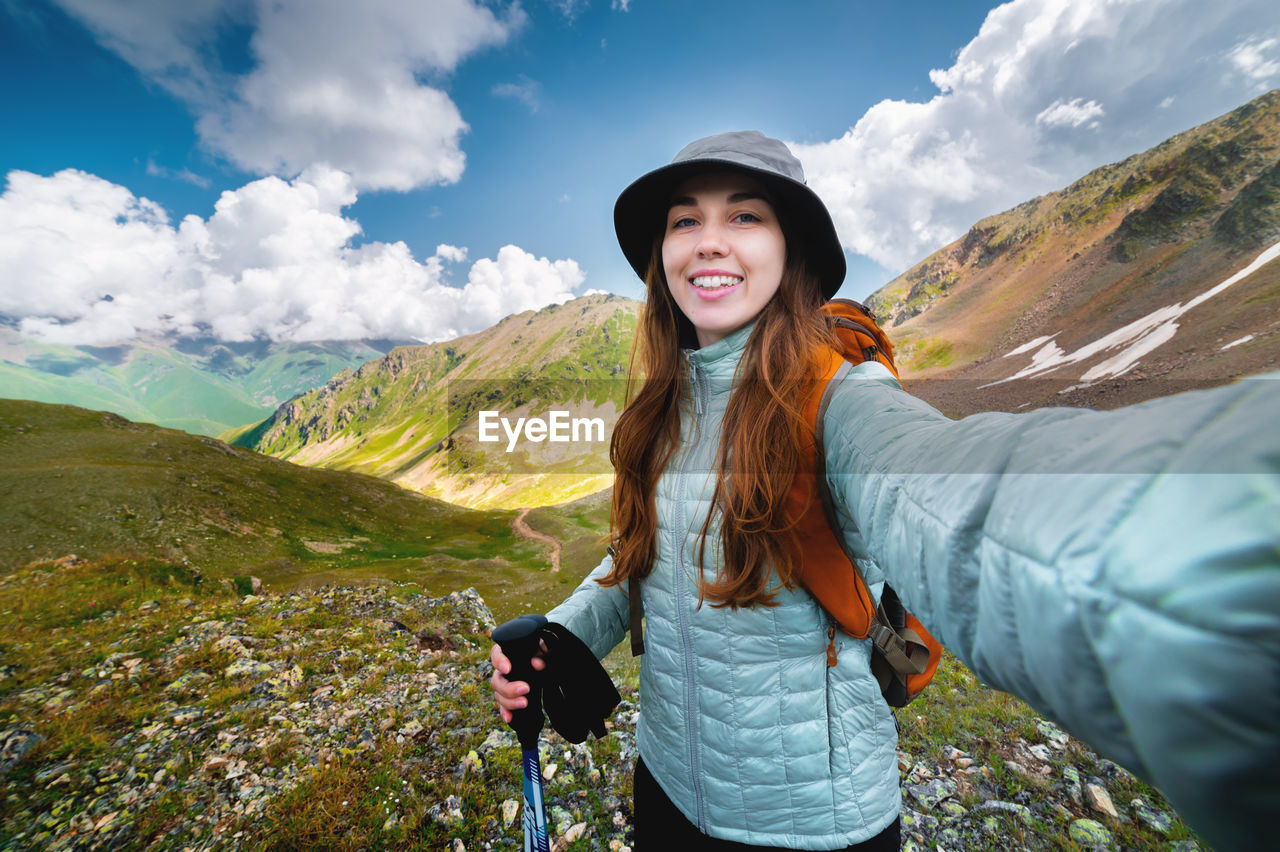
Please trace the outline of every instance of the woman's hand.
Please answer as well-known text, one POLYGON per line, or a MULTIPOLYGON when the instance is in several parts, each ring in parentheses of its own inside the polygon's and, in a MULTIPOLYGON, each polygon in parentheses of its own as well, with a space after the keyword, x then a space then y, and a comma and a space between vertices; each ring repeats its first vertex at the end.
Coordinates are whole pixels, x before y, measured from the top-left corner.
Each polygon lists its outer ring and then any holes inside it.
MULTIPOLYGON (((512 720, 512 712, 526 707, 528 703, 526 696, 530 689, 529 684, 523 681, 509 681, 505 676, 511 672, 511 662, 502 652, 500 646, 494 644, 491 648, 490 658, 494 669, 491 682, 500 716, 504 723, 510 724, 512 720)), ((532 657, 531 666, 536 671, 543 671, 546 667, 546 662, 542 655, 546 653, 546 646, 544 642, 541 646, 541 653, 532 657)))

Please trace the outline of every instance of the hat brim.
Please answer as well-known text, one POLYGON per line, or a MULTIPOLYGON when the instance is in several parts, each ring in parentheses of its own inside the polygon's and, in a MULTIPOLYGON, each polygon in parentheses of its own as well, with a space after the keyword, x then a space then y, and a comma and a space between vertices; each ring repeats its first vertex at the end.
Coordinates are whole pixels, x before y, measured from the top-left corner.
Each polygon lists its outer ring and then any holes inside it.
POLYGON ((805 185, 780 176, 773 172, 722 159, 700 158, 669 164, 645 174, 629 185, 618 197, 614 210, 615 232, 624 255, 641 280, 645 279, 655 239, 663 232, 669 202, 677 184, 701 172, 726 170, 744 173, 760 181, 775 198, 775 206, 786 221, 791 239, 800 241, 798 246, 788 245, 789 251, 800 251, 811 273, 817 274, 824 298, 831 299, 843 282, 846 272, 845 255, 829 212, 815 193, 805 185))

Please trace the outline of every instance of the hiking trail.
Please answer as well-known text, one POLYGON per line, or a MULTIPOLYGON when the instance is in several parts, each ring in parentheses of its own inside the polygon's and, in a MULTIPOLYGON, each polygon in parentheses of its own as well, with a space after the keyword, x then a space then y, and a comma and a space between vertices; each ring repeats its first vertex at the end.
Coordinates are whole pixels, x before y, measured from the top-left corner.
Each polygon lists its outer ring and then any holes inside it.
POLYGON ((560 572, 561 562, 561 543, 554 537, 531 528, 524 519, 531 508, 524 508, 513 521, 512 526, 516 536, 540 542, 548 546, 550 551, 551 573, 560 572))

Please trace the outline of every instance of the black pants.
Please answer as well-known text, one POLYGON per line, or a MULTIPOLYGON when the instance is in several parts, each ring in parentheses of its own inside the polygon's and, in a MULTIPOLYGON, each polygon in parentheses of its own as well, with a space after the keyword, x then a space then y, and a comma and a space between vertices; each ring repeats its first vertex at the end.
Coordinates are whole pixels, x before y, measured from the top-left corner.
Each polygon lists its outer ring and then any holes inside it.
MULTIPOLYGON (((660 852, 664 843, 669 850, 695 849, 710 852, 756 852, 777 847, 755 846, 707 837, 688 821, 669 799, 640 759, 638 758, 633 781, 633 818, 637 852, 660 852)), ((842 852, 897 852, 900 848, 900 817, 878 835, 863 842, 846 847, 842 852)))

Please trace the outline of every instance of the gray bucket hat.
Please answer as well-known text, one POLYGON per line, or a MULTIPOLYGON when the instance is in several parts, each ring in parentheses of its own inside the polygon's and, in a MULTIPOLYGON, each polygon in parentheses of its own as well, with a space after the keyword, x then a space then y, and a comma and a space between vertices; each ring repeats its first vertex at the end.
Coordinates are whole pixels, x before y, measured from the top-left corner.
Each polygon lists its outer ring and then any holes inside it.
POLYGON ((840 287, 846 272, 844 252, 828 210, 818 196, 805 185, 802 165, 785 144, 754 130, 719 134, 694 141, 681 150, 669 164, 649 172, 632 183, 619 196, 614 209, 615 230, 624 255, 642 281, 647 271, 655 238, 662 230, 670 196, 679 183, 697 173, 721 169, 742 171, 761 181, 773 194, 793 240, 799 240, 800 246, 788 245, 803 254, 811 271, 817 274, 825 297, 830 299, 840 287))

